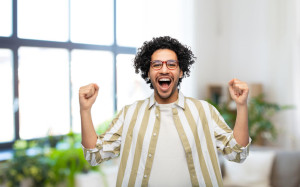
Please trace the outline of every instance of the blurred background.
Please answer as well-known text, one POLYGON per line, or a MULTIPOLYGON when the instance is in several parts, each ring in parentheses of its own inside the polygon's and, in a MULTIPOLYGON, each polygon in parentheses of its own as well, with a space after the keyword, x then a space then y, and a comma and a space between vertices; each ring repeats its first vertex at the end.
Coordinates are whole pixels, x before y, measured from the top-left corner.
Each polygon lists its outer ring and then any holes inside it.
MULTIPOLYGON (((181 90, 185 95, 209 101, 218 108, 229 125, 233 128, 235 116, 235 107, 229 97, 226 83, 233 78, 237 78, 248 83, 250 87, 249 108, 249 130, 254 145, 250 147, 254 153, 241 171, 261 171, 261 168, 253 168, 253 165, 269 168, 266 175, 250 179, 246 177, 249 185, 262 184, 300 186, 300 112, 299 108, 300 104, 300 2, 296 0, 230 0, 226 1, 218 0, 205 1, 201 0, 73 0, 0 0, 0 186, 87 186, 87 180, 90 187, 95 181, 95 186, 114 186, 118 161, 113 160, 93 168, 87 165, 83 158, 80 142, 80 121, 78 95, 79 87, 91 83, 97 83, 101 90, 92 111, 93 121, 98 133, 103 133, 116 112, 125 105, 150 96, 152 91, 142 78, 134 72, 133 59, 139 47, 146 41, 158 36, 170 35, 191 48, 197 58, 197 62, 193 65, 190 77, 183 80, 181 90), (264 161, 269 159, 269 165, 256 164, 264 161), (285 171, 289 167, 294 167, 290 174, 285 171)), ((231 182, 237 185, 237 174, 230 170, 231 165, 224 161, 222 167, 224 176, 231 182)))

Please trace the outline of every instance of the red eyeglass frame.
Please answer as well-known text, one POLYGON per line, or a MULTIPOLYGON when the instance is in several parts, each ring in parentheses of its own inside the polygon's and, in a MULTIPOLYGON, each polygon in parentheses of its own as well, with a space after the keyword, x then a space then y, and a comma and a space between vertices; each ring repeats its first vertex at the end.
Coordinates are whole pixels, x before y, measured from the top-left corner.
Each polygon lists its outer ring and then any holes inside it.
POLYGON ((178 65, 179 66, 178 60, 168 60, 164 61, 158 60, 154 60, 157 61, 158 61, 162 63, 162 66, 158 69, 153 68, 152 65, 153 61, 150 61, 151 65, 152 68, 157 71, 161 69, 162 68, 164 63, 165 63, 167 68, 170 70, 174 70, 177 69, 178 65), (168 66, 168 61, 172 61, 176 62, 177 66, 173 69, 172 68, 170 69, 168 66))

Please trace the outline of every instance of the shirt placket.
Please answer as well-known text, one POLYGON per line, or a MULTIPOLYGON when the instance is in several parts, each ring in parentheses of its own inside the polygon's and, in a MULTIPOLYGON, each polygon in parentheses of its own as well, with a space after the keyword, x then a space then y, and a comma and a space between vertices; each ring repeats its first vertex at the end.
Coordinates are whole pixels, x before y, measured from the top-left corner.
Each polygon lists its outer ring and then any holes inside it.
POLYGON ((149 179, 153 163, 153 161, 155 153, 157 143, 160 127, 160 123, 161 119, 160 115, 160 111, 159 107, 155 106, 155 121, 154 125, 150 142, 147 158, 146 162, 145 167, 142 184, 142 186, 148 186, 149 179))

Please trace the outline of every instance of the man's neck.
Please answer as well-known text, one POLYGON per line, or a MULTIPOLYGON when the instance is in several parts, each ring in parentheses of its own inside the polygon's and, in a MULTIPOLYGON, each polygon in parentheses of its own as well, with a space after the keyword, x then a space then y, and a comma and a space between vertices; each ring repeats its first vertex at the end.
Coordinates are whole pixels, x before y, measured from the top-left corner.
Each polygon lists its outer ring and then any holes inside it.
POLYGON ((159 96, 159 94, 154 91, 154 97, 157 103, 160 104, 169 104, 174 102, 178 100, 178 98, 179 92, 177 88, 176 91, 167 98, 163 98, 159 96))

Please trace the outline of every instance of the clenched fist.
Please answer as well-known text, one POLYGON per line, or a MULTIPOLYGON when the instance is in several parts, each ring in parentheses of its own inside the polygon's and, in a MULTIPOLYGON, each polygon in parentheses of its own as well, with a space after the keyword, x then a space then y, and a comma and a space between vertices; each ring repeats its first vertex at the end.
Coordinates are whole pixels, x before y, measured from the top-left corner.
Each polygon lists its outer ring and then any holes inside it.
POLYGON ((228 82, 229 87, 229 91, 232 99, 236 102, 237 105, 243 105, 247 104, 248 93, 249 91, 248 85, 244 82, 241 81, 237 79, 232 79, 232 80, 228 82))
POLYGON ((87 85, 82 87, 81 86, 79 90, 79 94, 80 110, 83 111, 90 111, 92 106, 94 103, 97 97, 99 89, 98 85, 94 83, 87 85))

